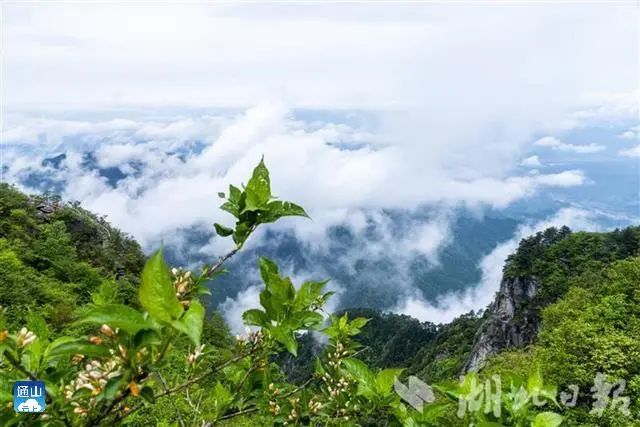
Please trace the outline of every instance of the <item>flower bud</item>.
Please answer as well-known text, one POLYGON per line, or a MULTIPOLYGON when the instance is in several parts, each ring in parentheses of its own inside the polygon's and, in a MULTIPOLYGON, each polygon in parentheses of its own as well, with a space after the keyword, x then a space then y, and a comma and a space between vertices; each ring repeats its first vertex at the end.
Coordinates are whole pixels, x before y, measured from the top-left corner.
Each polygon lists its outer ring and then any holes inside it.
POLYGON ((137 397, 138 396, 140 395, 140 390, 138 386, 135 382, 131 382, 130 384, 129 382, 129 389, 132 395, 137 397))
POLYGON ((120 344, 119 343, 118 347, 120 354, 123 359, 126 359, 127 357, 126 349, 120 344))
POLYGON ((103 324, 100 329, 101 333, 109 337, 111 337, 114 335, 114 331, 106 324, 103 324))

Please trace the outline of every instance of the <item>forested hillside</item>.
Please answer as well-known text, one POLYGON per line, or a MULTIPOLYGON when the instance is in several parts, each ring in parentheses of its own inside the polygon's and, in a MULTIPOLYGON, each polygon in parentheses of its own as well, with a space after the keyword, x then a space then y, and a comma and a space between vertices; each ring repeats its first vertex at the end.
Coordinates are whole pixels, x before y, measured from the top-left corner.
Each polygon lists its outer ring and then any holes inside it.
POLYGON ((503 282, 494 302, 482 313, 469 313, 441 326, 404 316, 357 307, 323 318, 322 308, 332 293, 323 293, 324 281, 310 281, 296 286, 280 273, 275 262, 261 257, 258 267, 264 282, 260 309, 247 310, 242 318, 254 329, 247 336, 232 338, 218 313, 206 312, 199 300, 208 290, 204 284, 221 274, 223 262, 235 254, 258 225, 271 223, 283 216, 307 216, 300 206, 271 199, 268 173, 262 162, 245 188, 231 187, 221 206, 238 220, 234 229, 216 225, 217 235, 233 238, 237 248, 197 272, 178 270, 166 266, 159 251, 147 261, 136 242, 96 215, 50 196, 28 197, 10 186, 0 185, 0 351, 2 425, 41 423, 51 425, 217 425, 516 426, 632 426, 640 424, 640 227, 601 233, 572 232, 568 228, 550 229, 523 240, 505 264, 503 282), (12 410, 11 383, 27 377, 44 379, 49 390, 46 415, 16 415, 12 410), (404 382, 413 375, 432 385, 436 399, 419 412, 393 390, 395 377, 404 382), (485 381, 495 387, 496 375, 500 378, 503 400, 491 401, 485 381), (462 405, 469 410, 456 414, 462 405))
POLYGON ((74 309, 91 301, 92 297, 101 285, 117 294, 119 300, 134 301, 145 257, 137 243, 126 235, 110 226, 107 221, 83 209, 77 204, 63 204, 56 196, 26 196, 3 182, 0 186, 0 280, 0 305, 12 308, 7 312, 8 326, 16 326, 25 319, 29 311, 37 311, 57 331, 70 322, 74 309))

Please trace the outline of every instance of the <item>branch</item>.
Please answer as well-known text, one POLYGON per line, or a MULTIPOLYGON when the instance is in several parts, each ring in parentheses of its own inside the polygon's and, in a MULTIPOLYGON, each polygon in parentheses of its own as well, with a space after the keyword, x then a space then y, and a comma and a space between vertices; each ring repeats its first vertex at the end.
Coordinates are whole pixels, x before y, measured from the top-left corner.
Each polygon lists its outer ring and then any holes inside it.
MULTIPOLYGON (((125 400, 129 396, 131 392, 130 388, 127 388, 110 402, 100 414, 96 418, 89 420, 92 421, 86 424, 89 425, 96 425, 100 424, 101 419, 102 420, 110 414, 116 406, 119 403, 125 400)), ((148 377, 148 373, 145 372, 134 377, 134 382, 141 382, 148 377)))
POLYGON ((366 346, 356 352, 352 355, 349 355, 349 357, 355 357, 364 352, 370 349, 370 347, 368 346, 366 346))
POLYGON ((225 255, 219 257, 213 265, 209 267, 203 272, 202 276, 208 278, 221 269, 222 265, 229 259, 237 253, 240 249, 240 247, 237 247, 225 255))
MULTIPOLYGON (((259 408, 255 406, 228 414, 217 419, 216 421, 220 421, 230 419, 235 417, 244 415, 255 412, 259 410, 259 408)), ((313 378, 309 378, 307 381, 293 390, 280 396, 281 399, 284 399, 300 391, 304 388, 311 382, 313 378)))
MULTIPOLYGON (((163 392, 160 393, 155 396, 156 400, 163 397, 171 395, 188 387, 218 372, 226 367, 243 359, 255 353, 257 350, 255 348, 248 352, 235 357, 213 367, 209 370, 201 375, 193 378, 177 386, 167 389, 163 392)), ((144 406, 144 403, 139 403, 130 410, 125 413, 118 414, 114 420, 114 424, 116 424, 123 419, 127 417, 140 409, 144 406)))
POLYGON ((198 382, 228 366, 241 360, 255 353, 257 349, 253 349, 246 353, 240 355, 228 360, 220 365, 217 365, 210 370, 203 374, 197 377, 195 377, 179 385, 169 389, 164 392, 159 394, 154 397, 158 398, 163 397, 174 393, 188 387, 193 384, 198 382))

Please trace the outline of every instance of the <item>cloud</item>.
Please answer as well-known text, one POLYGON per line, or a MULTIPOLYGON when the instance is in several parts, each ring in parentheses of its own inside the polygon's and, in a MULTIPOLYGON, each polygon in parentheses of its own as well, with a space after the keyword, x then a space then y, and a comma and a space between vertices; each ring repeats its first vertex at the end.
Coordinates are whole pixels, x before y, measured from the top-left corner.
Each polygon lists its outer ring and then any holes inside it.
POLYGON ((521 239, 552 226, 557 227, 566 225, 574 230, 597 230, 592 213, 584 210, 573 208, 565 208, 560 210, 553 216, 537 223, 521 226, 511 239, 498 245, 494 250, 483 258, 479 265, 482 271, 482 278, 479 283, 462 292, 445 294, 435 302, 425 301, 419 293, 415 292, 409 295, 400 303, 388 310, 394 312, 409 315, 422 321, 428 321, 436 323, 446 323, 463 314, 472 310, 476 311, 485 309, 492 300, 499 287, 502 276, 502 269, 507 256, 516 250, 521 239))
POLYGON ((626 149, 620 151, 619 154, 626 157, 636 158, 640 158, 640 145, 636 145, 636 146, 626 149))
POLYGON ((521 166, 533 168, 541 167, 542 165, 538 156, 537 155, 533 155, 522 160, 521 165, 521 166))
MULTIPOLYGON (((398 257, 401 276, 410 254, 418 254, 436 265, 439 251, 450 242, 450 213, 459 207, 501 209, 541 191, 582 185, 588 177, 576 168, 536 174, 517 168, 533 137, 603 123, 619 123, 637 119, 637 62, 634 55, 637 24, 627 4, 604 8, 588 5, 506 5, 460 7, 442 4, 398 5, 255 5, 171 4, 153 5, 92 4, 85 7, 70 4, 26 5, 11 4, 3 8, 4 166, 2 178, 28 187, 30 175, 41 174, 61 185, 64 199, 79 200, 140 240, 147 250, 169 237, 180 243, 183 230, 210 230, 212 221, 229 223, 229 216, 219 211, 217 192, 245 181, 262 154, 270 168, 276 196, 303 204, 313 218, 312 223, 290 218, 270 228, 290 231, 320 253, 327 249, 326 231, 332 226, 346 223, 361 238, 372 223, 381 237, 353 250, 342 262, 350 269, 357 255, 387 253, 398 257), (415 213, 427 205, 435 214, 409 224, 400 239, 386 217, 386 211, 415 213), (125 175, 114 186, 99 168, 119 168, 125 175), (61 153, 67 156, 59 168, 41 166, 42 159, 61 153), (86 153, 94 154, 98 168, 87 166, 86 153)), ((602 150, 603 146, 567 144, 556 140, 550 147, 560 152, 590 153, 602 150)), ((201 250, 207 254, 223 250, 228 243, 213 238, 201 250)), ((236 304, 247 306, 253 294, 247 291, 236 304)), ((261 233, 248 244, 261 240, 261 233)))
POLYGON ((636 139, 637 137, 636 133, 630 130, 628 131, 626 131, 618 136, 621 138, 624 139, 636 139))
POLYGON ((240 334, 246 329, 242 319, 242 314, 247 310, 260 307, 259 299, 259 295, 262 290, 260 286, 252 286, 240 292, 235 298, 228 298, 220 305, 219 309, 223 314, 225 321, 233 333, 240 334))
MULTIPOLYGON (((355 109, 404 108, 434 102, 428 112, 464 122, 480 112, 484 119, 506 115, 522 124, 525 111, 558 121, 557 113, 596 96, 612 98, 637 89, 635 47, 637 29, 632 4, 617 4, 604 9, 595 5, 581 4, 513 6, 509 4, 483 5, 418 4, 399 6, 391 4, 269 5, 182 4, 134 5, 113 3, 85 5, 54 3, 45 5, 8 4, 3 18, 5 107, 53 109, 147 108, 151 107, 246 108, 270 97, 283 98, 294 108, 355 109), (42 69, 47 69, 47 79, 41 78, 42 69)), ((628 109, 603 109, 600 102, 571 118, 575 122, 605 114, 630 114, 628 109)))
POLYGON ((561 141, 554 137, 546 136, 536 141, 534 145, 542 147, 549 147, 555 150, 571 152, 583 154, 589 153, 593 153, 605 150, 607 148, 603 145, 591 144, 586 144, 580 145, 565 143, 561 141))
MULTIPOLYGON (((111 221, 147 244, 157 237, 178 229, 209 224, 213 221, 229 221, 215 206, 218 202, 217 193, 226 190, 227 184, 244 182, 262 154, 272 172, 273 185, 278 197, 295 201, 305 206, 314 218, 331 218, 335 225, 346 219, 337 214, 360 210, 393 209, 415 209, 424 204, 504 207, 545 187, 563 187, 580 185, 585 181, 582 172, 575 170, 532 176, 494 175, 482 165, 460 172, 456 168, 456 160, 436 145, 430 150, 431 168, 412 160, 426 148, 404 145, 340 147, 341 140, 348 146, 356 135, 367 134, 347 125, 309 123, 293 117, 282 103, 265 103, 232 117, 196 117, 186 121, 181 117, 152 125, 157 129, 171 129, 175 123, 191 123, 182 140, 172 137, 138 141, 142 129, 150 129, 149 121, 140 121, 137 127, 127 123, 128 132, 119 127, 117 135, 113 137, 112 121, 94 123, 95 127, 83 125, 80 133, 75 126, 69 136, 61 132, 67 122, 57 127, 49 120, 45 129, 55 129, 60 140, 82 140, 76 147, 71 143, 66 149, 67 157, 62 169, 54 171, 52 176, 67 183, 63 196, 70 200, 80 200, 90 209, 108 215, 111 221), (97 171, 82 166, 82 149, 94 151, 99 167, 119 167, 125 171, 137 170, 111 188, 97 171), (209 209, 203 209, 202 202, 207 200, 209 209)), ((29 162, 9 163, 8 180, 20 181, 19 176, 39 168, 29 162)), ((425 247, 426 241, 434 238, 434 229, 427 228, 418 230, 412 247, 425 247)), ((38 146, 42 159, 47 144, 38 146)), ((484 148, 469 146, 466 151, 475 150, 479 153, 484 148)), ((29 120, 17 127, 27 128, 29 120)), ((58 143, 50 147, 58 151, 58 143)))

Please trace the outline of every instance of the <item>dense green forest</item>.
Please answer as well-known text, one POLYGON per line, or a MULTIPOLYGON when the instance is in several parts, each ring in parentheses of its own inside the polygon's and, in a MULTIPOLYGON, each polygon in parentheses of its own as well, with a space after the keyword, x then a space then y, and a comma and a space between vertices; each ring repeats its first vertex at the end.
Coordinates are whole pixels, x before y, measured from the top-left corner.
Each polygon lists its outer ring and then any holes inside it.
POLYGON ((221 208, 237 219, 235 227, 214 226, 218 236, 233 238, 236 248, 198 271, 176 270, 166 265, 160 250, 148 259, 134 240, 76 203, 66 203, 53 196, 28 196, 6 184, 0 184, 0 396, 2 425, 161 425, 168 426, 215 425, 512 426, 640 426, 640 227, 601 233, 588 233, 552 228, 523 240, 504 266, 505 287, 524 277, 537 283, 535 295, 513 308, 512 329, 531 328, 536 332, 530 341, 489 354, 478 372, 464 373, 467 360, 486 336, 486 325, 496 316, 495 307, 462 316, 448 324, 438 325, 395 314, 357 307, 328 316, 321 310, 332 293, 323 291, 326 281, 311 281, 296 285, 281 275, 275 262, 264 258, 256 260, 264 283, 260 308, 246 311, 243 318, 252 331, 243 337, 232 337, 219 314, 204 309, 210 285, 224 270, 223 263, 241 249, 254 230, 285 216, 307 216, 301 206, 272 199, 268 170, 261 161, 245 187, 230 186, 221 208), (42 378, 47 386, 47 411, 43 414, 14 414, 12 384, 16 379, 42 378), (434 399, 418 411, 393 390, 396 379, 406 384, 412 375, 431 385, 434 399), (491 400, 499 380, 502 396, 491 400))

